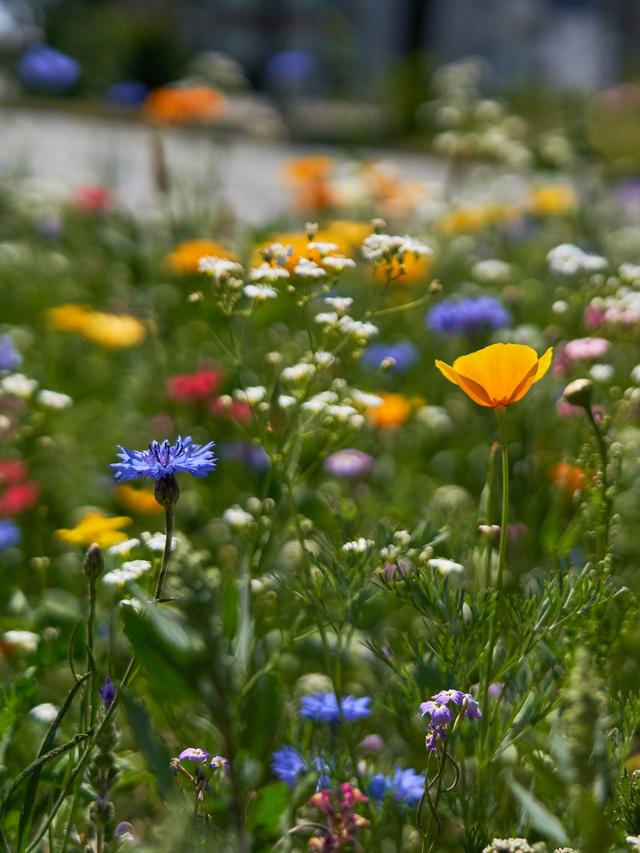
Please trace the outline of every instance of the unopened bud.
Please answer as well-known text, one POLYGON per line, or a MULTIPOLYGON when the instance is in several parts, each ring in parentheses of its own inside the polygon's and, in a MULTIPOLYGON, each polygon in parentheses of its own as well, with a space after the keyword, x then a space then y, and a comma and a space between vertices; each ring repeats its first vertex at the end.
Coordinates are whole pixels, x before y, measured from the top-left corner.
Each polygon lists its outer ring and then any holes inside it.
POLYGON ((83 567, 84 574, 91 583, 97 581, 104 571, 104 560, 101 548, 98 544, 94 543, 88 549, 85 556, 83 567))
POLYGON ((593 386, 590 379, 582 378, 572 381, 564 390, 564 397, 570 404, 588 409, 591 405, 593 390, 593 386))
POLYGON ((441 292, 443 288, 443 286, 439 279, 433 279, 429 286, 430 293, 435 295, 441 292))
POLYGON ((173 506, 176 504, 180 496, 180 491, 177 480, 174 474, 169 474, 157 480, 155 486, 155 498, 158 503, 165 508, 173 506))
POLYGON ((380 218, 374 218, 371 223, 374 233, 378 234, 384 231, 386 227, 386 223, 384 219, 380 218))
POLYGON ((312 222, 307 222, 305 225, 305 230, 308 240, 311 241, 316 235, 318 231, 318 223, 312 222))

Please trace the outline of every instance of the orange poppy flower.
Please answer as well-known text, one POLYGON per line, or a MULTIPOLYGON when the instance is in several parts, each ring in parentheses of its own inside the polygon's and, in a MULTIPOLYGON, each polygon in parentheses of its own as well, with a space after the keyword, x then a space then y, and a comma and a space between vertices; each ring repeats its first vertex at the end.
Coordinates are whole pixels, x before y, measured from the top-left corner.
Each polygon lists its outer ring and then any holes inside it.
POLYGON ((152 121, 159 123, 184 123, 208 120, 218 116, 224 107, 224 97, 216 90, 207 86, 195 86, 191 87, 167 86, 152 91, 147 98, 143 107, 143 114, 152 121))
POLYGON ((525 345, 497 343, 459 358, 450 366, 439 360, 435 361, 436 366, 449 381, 459 386, 473 401, 482 406, 493 408, 500 406, 508 406, 522 399, 530 389, 532 385, 544 376, 550 367, 553 351, 551 347, 540 358, 533 348, 525 345))
POLYGON ((569 496, 573 495, 577 491, 583 491, 585 487, 585 473, 583 469, 577 466, 571 465, 565 462, 559 462, 551 468, 551 477, 554 483, 569 496))
POLYGON ((413 410, 425 402, 420 398, 408 398, 401 393, 377 392, 376 396, 380 397, 382 401, 381 405, 367 408, 366 415, 372 425, 382 429, 391 429, 399 427, 407 422, 413 410))

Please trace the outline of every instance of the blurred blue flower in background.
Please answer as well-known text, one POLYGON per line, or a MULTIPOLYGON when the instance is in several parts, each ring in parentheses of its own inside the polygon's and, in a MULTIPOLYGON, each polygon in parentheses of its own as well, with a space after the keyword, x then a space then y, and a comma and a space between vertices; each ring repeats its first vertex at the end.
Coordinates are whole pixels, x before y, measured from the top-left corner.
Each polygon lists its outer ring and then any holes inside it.
POLYGON ((300 775, 307 772, 308 768, 307 764, 299 752, 292 745, 285 745, 272 754, 272 759, 271 766, 274 773, 280 780, 285 782, 290 787, 294 787, 300 775))
POLYGON ((219 445, 221 451, 226 463, 230 460, 241 462, 245 467, 259 472, 268 469, 271 463, 266 451, 262 447, 249 442, 238 441, 236 442, 226 442, 219 445))
POLYGON ((394 344, 377 343, 368 346, 364 352, 361 361, 368 367, 375 369, 385 366, 391 372, 402 373, 415 364, 419 357, 418 348, 410 341, 401 341, 394 344))
POLYGON ((275 90, 282 90, 306 88, 314 82, 319 77, 319 68, 316 58, 310 53, 303 50, 291 50, 279 52, 271 56, 265 67, 265 76, 268 87, 275 90))
MULTIPOLYGON (((332 693, 315 693, 302 697, 300 707, 300 715, 304 718, 320 722, 339 723, 340 715, 336 695, 332 693)), ((353 722, 369 716, 370 712, 371 697, 364 697, 344 696, 341 700, 342 713, 346 722, 353 722)))
POLYGON ((429 330, 442 334, 459 333, 471 336, 480 331, 487 329, 498 328, 509 324, 512 319, 510 313, 495 296, 481 296, 474 298, 467 298, 459 300, 444 300, 432 308, 427 315, 426 324, 429 330))
POLYGON ((69 90, 76 84, 81 74, 81 65, 71 57, 53 48, 43 45, 28 48, 18 62, 17 71, 18 76, 23 85, 30 89, 40 92, 54 92, 61 93, 69 90))
POLYGON ((20 528, 12 521, 8 519, 2 519, 0 522, 0 551, 19 545, 22 540, 22 536, 20 528))
POLYGON ((369 788, 372 797, 380 803, 388 794, 392 794, 394 801, 410 807, 416 806, 422 797, 425 783, 425 775, 416 773, 412 768, 404 770, 397 768, 391 777, 381 774, 375 775, 371 780, 369 788))
POLYGON ((142 105, 149 93, 148 87, 143 83, 139 81, 124 81, 113 85, 108 88, 105 93, 105 100, 114 106, 135 108, 142 105))
POLYGON ((3 333, 0 337, 0 372, 5 371, 13 371, 21 364, 22 360, 21 356, 15 347, 11 336, 3 333))

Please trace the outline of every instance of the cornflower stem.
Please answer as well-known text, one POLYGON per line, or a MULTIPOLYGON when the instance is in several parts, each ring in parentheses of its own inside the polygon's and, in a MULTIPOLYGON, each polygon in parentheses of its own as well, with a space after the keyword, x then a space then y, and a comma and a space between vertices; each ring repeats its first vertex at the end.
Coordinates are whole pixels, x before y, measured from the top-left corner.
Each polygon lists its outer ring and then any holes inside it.
POLYGON ((161 598, 168 568, 173 538, 174 526, 174 505, 169 505, 165 507, 165 544, 160 569, 157 580, 154 596, 154 600, 157 601, 161 598))
POLYGON ((97 690, 94 656, 95 620, 97 598, 96 581, 95 577, 88 580, 88 600, 87 623, 87 670, 92 673, 90 678, 88 687, 89 705, 89 718, 91 727, 95 726, 96 706, 96 688, 97 690))
MULTIPOLYGON (((120 691, 134 679, 137 673, 137 662, 135 654, 130 660, 120 683, 120 687, 111 704, 107 709, 102 720, 93 734, 73 770, 57 801, 53 805, 46 820, 39 830, 27 851, 34 850, 53 820, 58 810, 73 788, 74 792, 73 804, 69 816, 63 851, 67 846, 81 783, 86 766, 91 757, 94 744, 117 709, 119 703, 120 691)), ((158 601, 161 597, 167 572, 173 538, 174 522, 174 508, 172 504, 165 508, 165 544, 154 595, 154 601, 158 601)), ((97 710, 94 701, 92 717, 97 710)), ((91 632, 93 637, 93 626, 91 632)))

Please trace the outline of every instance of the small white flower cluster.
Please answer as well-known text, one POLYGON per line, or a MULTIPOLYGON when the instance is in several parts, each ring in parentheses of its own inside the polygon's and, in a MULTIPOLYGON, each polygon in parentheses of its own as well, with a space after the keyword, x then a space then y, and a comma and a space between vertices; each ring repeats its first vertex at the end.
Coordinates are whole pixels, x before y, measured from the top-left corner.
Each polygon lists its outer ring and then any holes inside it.
POLYGON ((278 294, 277 290, 267 284, 259 283, 261 284, 249 284, 244 286, 243 291, 244 295, 251 299, 259 302, 277 298, 278 294))
POLYGON ((34 653, 37 649, 40 639, 40 635, 30 631, 17 629, 6 631, 2 636, 3 642, 12 647, 20 650, 26 653, 34 653))
POLYGON ((475 263, 472 269, 472 275, 478 282, 485 283, 499 283, 508 282, 511 276, 511 266, 507 263, 498 259, 485 259, 475 263))
POLYGON ((222 520, 232 529, 239 532, 247 529, 251 527, 259 521, 265 522, 273 511, 276 506, 272 499, 268 498, 263 501, 256 497, 250 497, 245 502, 244 507, 239 504, 235 504, 227 508, 222 515, 222 520))
POLYGON ((394 562, 404 557, 409 557, 417 555, 417 550, 409 548, 411 541, 411 534, 405 530, 395 531, 393 538, 393 542, 386 546, 380 549, 380 557, 386 562, 394 562))
POLYGON ((572 275, 585 272, 598 272, 607 268, 608 264, 606 258, 595 254, 590 254, 573 244, 561 244, 548 251, 547 259, 551 271, 563 275, 572 275))
POLYGON ((522 838, 512 838, 504 839, 494 838, 489 846, 483 848, 483 853, 536 853, 535 849, 530 845, 526 839, 522 838))
POLYGON ((232 312, 235 305, 240 299, 244 290, 244 269, 242 265, 232 260, 215 256, 206 256, 199 259, 198 269, 202 273, 210 276, 214 282, 216 295, 223 311, 228 314, 232 312))
POLYGON ((619 274, 621 279, 628 284, 632 284, 636 286, 640 286, 640 264, 622 263, 619 268, 619 274))
MULTIPOLYGON (((21 373, 11 373, 0 379, 0 392, 22 399, 30 399, 38 389, 39 384, 36 380, 32 379, 21 373)), ((56 410, 65 409, 74 402, 71 397, 62 393, 45 389, 40 389, 36 396, 37 401, 44 407, 56 410)))
POLYGON ((273 284, 281 280, 288 279, 290 275, 289 271, 284 267, 279 265, 273 266, 266 262, 258 267, 251 268, 249 272, 249 280, 252 282, 265 282, 273 284))
POLYGON ((640 321, 640 292, 628 286, 620 286, 613 295, 593 298, 590 303, 590 307, 602 312, 602 322, 618 324, 624 326, 632 326, 640 321))
POLYGON ((137 579, 151 568, 151 562, 147 560, 138 559, 124 562, 121 566, 106 573, 102 578, 102 582, 109 586, 123 587, 127 582, 137 579))
POLYGON ((427 563, 429 567, 446 577, 450 575, 460 575, 464 573, 464 566, 461 564, 446 558, 433 557, 433 558, 428 559, 427 563))
POLYGON ((233 398, 240 402, 246 402, 251 406, 255 406, 264 400, 268 391, 265 386, 259 385, 257 386, 250 386, 244 389, 236 389, 233 393, 233 398))
POLYGON ((294 273, 303 278, 314 279, 318 279, 327 277, 327 273, 325 269, 314 261, 303 257, 300 257, 294 268, 294 273))
POLYGON ((433 254, 433 250, 422 242, 407 235, 402 236, 383 233, 374 233, 365 238, 362 245, 362 251, 364 258, 375 262, 390 263, 395 257, 401 264, 406 254, 412 254, 417 257, 433 254))
POLYGON ((374 540, 366 539, 363 537, 359 537, 358 539, 346 542, 342 546, 342 551, 345 553, 364 554, 375 546, 374 540))
POLYGON ((340 316, 336 310, 331 312, 322 312, 316 315, 314 319, 316 323, 322 326, 325 333, 333 333, 339 336, 342 335, 350 339, 357 344, 363 346, 379 333, 379 328, 374 324, 368 321, 358 321, 346 314, 340 316))
POLYGON ((223 514, 222 518, 231 528, 238 529, 243 529, 248 527, 254 523, 254 519, 253 515, 245 510, 238 504, 234 504, 226 509, 223 514))

